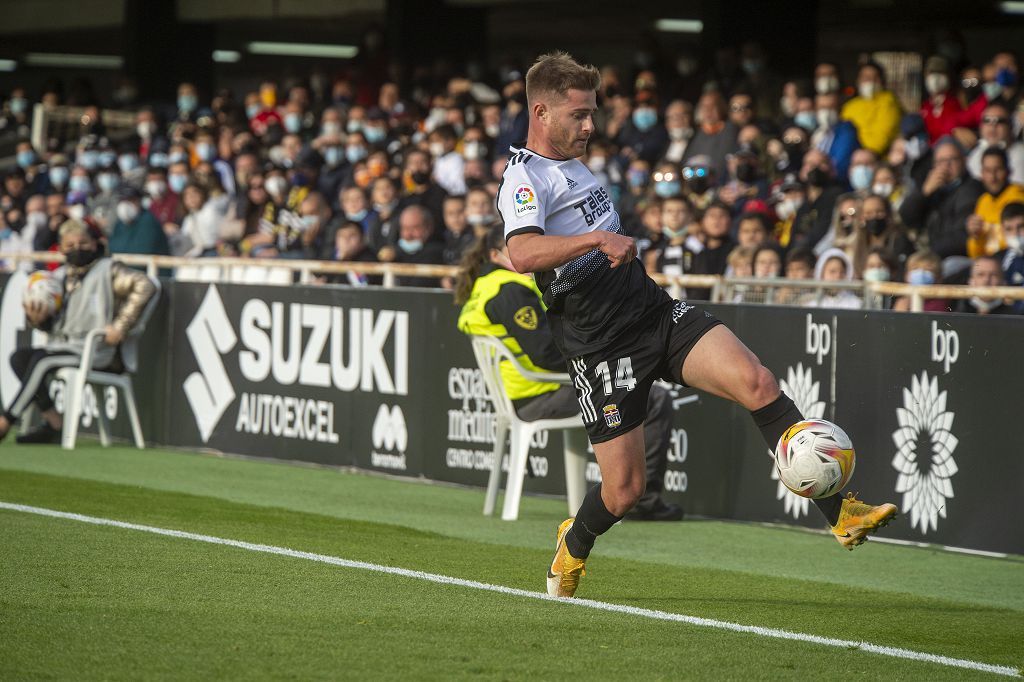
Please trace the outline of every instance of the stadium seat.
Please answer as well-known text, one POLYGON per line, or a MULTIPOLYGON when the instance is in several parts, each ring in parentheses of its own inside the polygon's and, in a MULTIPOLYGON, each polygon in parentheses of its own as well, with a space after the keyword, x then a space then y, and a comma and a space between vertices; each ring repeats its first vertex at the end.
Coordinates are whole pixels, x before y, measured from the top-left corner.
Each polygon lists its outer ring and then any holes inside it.
POLYGON ((489 478, 483 513, 488 516, 493 514, 496 503, 506 439, 509 435, 510 446, 507 483, 502 513, 502 520, 517 520, 524 479, 526 473, 531 440, 536 433, 543 430, 565 430, 565 459, 566 485, 569 513, 573 515, 582 503, 585 494, 586 436, 580 415, 562 419, 545 419, 527 422, 519 418, 510 399, 504 389, 500 368, 503 361, 511 362, 517 371, 528 379, 569 384, 568 374, 539 373, 526 370, 502 341, 492 336, 474 336, 472 342, 475 357, 495 408, 496 426, 493 466, 489 478))
MULTIPOLYGON (((76 367, 62 368, 57 371, 57 377, 65 382, 66 398, 61 443, 63 449, 74 449, 83 406, 85 387, 87 383, 120 388, 123 395, 123 403, 127 409, 136 448, 146 449, 136 406, 131 376, 138 368, 138 342, 147 322, 158 302, 161 291, 160 280, 150 277, 156 289, 134 325, 120 344, 119 351, 124 370, 123 374, 97 370, 92 367, 96 345, 105 333, 104 329, 93 330, 87 335, 80 365, 76 367)), ((100 439, 103 446, 110 445, 110 423, 102 404, 98 410, 100 439)))

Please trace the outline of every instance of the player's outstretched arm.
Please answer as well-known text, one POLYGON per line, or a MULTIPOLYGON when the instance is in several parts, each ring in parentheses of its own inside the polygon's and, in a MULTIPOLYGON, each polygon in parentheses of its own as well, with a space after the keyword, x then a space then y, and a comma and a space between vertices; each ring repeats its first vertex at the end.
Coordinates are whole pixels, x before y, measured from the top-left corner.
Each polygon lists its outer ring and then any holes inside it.
POLYGON ((509 257, 518 272, 529 273, 554 269, 595 249, 599 250, 607 255, 613 268, 628 262, 636 256, 636 247, 633 238, 601 230, 596 230, 587 234, 571 236, 560 236, 526 233, 513 236, 507 242, 509 257))

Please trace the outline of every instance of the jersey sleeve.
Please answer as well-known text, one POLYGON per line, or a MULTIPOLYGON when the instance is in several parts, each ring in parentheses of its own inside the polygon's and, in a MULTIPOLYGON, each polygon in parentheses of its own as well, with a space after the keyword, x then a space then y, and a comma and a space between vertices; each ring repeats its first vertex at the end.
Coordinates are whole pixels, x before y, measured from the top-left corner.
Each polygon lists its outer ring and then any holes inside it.
POLYGON ((505 327, 509 335, 516 339, 521 349, 535 366, 551 372, 567 372, 566 361, 556 346, 540 299, 534 291, 518 283, 508 282, 501 286, 498 294, 485 304, 485 311, 489 319, 505 327))
POLYGON ((510 163, 504 173, 501 187, 498 194, 497 207, 504 223, 505 236, 506 240, 515 235, 530 232, 543 234, 545 230, 547 204, 551 198, 542 177, 530 172, 527 162, 510 163))

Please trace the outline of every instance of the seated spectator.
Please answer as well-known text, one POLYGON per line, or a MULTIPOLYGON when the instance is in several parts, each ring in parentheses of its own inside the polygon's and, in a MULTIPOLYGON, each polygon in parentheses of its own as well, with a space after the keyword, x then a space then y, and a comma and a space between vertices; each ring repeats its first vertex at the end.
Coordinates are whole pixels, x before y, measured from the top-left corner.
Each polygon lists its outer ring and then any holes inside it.
POLYGON ((721 177, 713 167, 711 159, 706 155, 698 155, 688 159, 682 170, 683 186, 683 195, 696 210, 703 211, 709 206, 716 201, 718 190, 718 178, 721 177))
POLYGON ((733 123, 726 118, 726 104, 721 93, 717 91, 710 91, 703 94, 697 104, 697 118, 700 122, 700 127, 687 148, 687 155, 691 158, 699 155, 708 156, 709 165, 715 173, 715 177, 722 178, 727 176, 727 168, 726 157, 737 150, 737 129, 733 123))
POLYGON ((981 159, 982 170, 981 179, 984 191, 978 199, 973 214, 966 219, 967 239, 967 256, 973 259, 983 255, 993 255, 1007 247, 1000 225, 1002 212, 1005 206, 1014 203, 1024 202, 1024 186, 1010 183, 1007 152, 999 147, 991 147, 984 152, 981 159))
MULTIPOLYGON (((766 242, 755 248, 752 257, 752 276, 759 279, 776 279, 782 277, 783 267, 783 257, 781 248, 774 244, 766 242)), ((759 286, 751 287, 750 295, 746 300, 768 303, 785 304, 792 303, 797 297, 796 292, 790 288, 774 290, 759 286)))
MULTIPOLYGON (((826 251, 818 258, 815 271, 815 279, 820 281, 833 282, 848 282, 853 280, 853 263, 849 256, 842 250, 834 248, 826 251)), ((826 289, 820 298, 813 298, 804 304, 810 307, 856 309, 863 307, 863 302, 859 296, 852 291, 844 289, 826 289)))
POLYGON ((761 168, 763 164, 758 153, 752 146, 746 145, 739 147, 736 152, 728 156, 727 163, 729 174, 727 181, 718 189, 717 198, 731 208, 734 212, 738 212, 748 201, 755 199, 763 199, 767 197, 768 184, 763 175, 761 168))
POLYGON ((372 213, 368 218, 367 246, 376 253, 386 246, 394 246, 398 239, 398 194, 394 181, 387 177, 377 178, 372 184, 370 197, 372 209, 372 213))
POLYGON ((694 134, 694 123, 693 119, 694 109, 692 103, 682 100, 674 100, 667 105, 664 113, 665 127, 669 140, 669 145, 664 154, 664 159, 675 164, 681 164, 684 159, 689 157, 687 149, 694 134))
POLYGON ((727 266, 725 275, 729 277, 744 278, 752 277, 754 272, 753 267, 753 258, 757 247, 743 246, 735 246, 729 254, 727 258, 727 266))
MULTIPOLYGON (((999 260, 992 256, 985 255, 977 258, 972 262, 968 285, 974 287, 997 287, 1005 284, 1003 271, 999 260)), ((953 309, 956 312, 984 315, 991 314, 1005 314, 1010 315, 1017 314, 1015 307, 1006 300, 999 298, 990 298, 976 295, 971 298, 959 300, 953 309)))
POLYGON ((469 229, 469 225, 466 215, 466 198, 459 196, 450 196, 445 199, 444 206, 445 245, 444 256, 444 263, 448 265, 457 265, 462 259, 464 252, 477 240, 473 229, 469 229))
POLYGON ((450 194, 464 195, 466 191, 464 168, 465 159, 456 150, 457 136, 455 130, 451 125, 446 124, 438 127, 431 132, 428 138, 430 153, 434 160, 432 178, 444 191, 450 194))
POLYGON ((838 92, 817 93, 815 99, 817 127, 812 134, 810 142, 812 147, 819 149, 829 156, 838 177, 847 177, 853 152, 859 145, 856 128, 851 122, 840 119, 839 112, 840 96, 838 92))
POLYGON ((886 198, 894 211, 898 211, 902 203, 905 193, 905 189, 902 183, 902 179, 888 163, 882 163, 876 168, 870 193, 886 198))
POLYGON ((914 250, 913 244, 906 234, 906 230, 898 221, 888 201, 883 196, 869 195, 863 199, 860 210, 861 215, 857 227, 857 240, 858 246, 853 252, 855 277, 859 277, 866 266, 866 254, 874 249, 881 249, 894 256, 901 265, 914 250))
MULTIPOLYGON (((941 281, 942 268, 940 256, 932 251, 920 250, 908 256, 905 267, 904 280, 907 284, 918 285, 930 285, 941 281)), ((951 310, 949 302, 945 299, 927 299, 923 300, 923 312, 947 312, 951 310)), ((892 309, 898 311, 911 311, 911 300, 909 296, 902 296, 894 299, 892 309)))
POLYGON ((967 168, 972 177, 983 181, 983 156, 987 150, 995 148, 1004 151, 1007 158, 1007 167, 1010 173, 1009 181, 1018 185, 1024 185, 1024 143, 1015 136, 1009 110, 1003 103, 992 103, 985 108, 981 118, 980 135, 977 143, 967 157, 967 168))
POLYGON ((980 183, 967 175, 961 146, 951 136, 939 140, 934 148, 932 166, 921 186, 916 186, 908 192, 900 209, 901 220, 906 226, 917 231, 920 243, 923 236, 929 249, 943 258, 954 256, 966 256, 966 245, 967 239, 966 220, 974 211, 978 199, 984 191, 980 183))
MULTIPOLYGON (((414 149, 405 156, 402 179, 403 185, 403 191, 397 209, 399 216, 406 207, 414 205, 425 207, 431 213, 432 225, 437 226, 442 223, 443 215, 443 201, 447 193, 441 186, 431 179, 431 159, 429 154, 419 149, 414 149)), ((439 228, 437 232, 428 236, 429 240, 443 243, 443 233, 439 228)))
MULTIPOLYGON (((399 238, 396 246, 386 246, 377 253, 380 261, 408 264, 424 264, 439 265, 444 263, 444 247, 442 243, 430 240, 430 235, 434 233, 433 215, 425 206, 411 205, 402 210, 399 219, 400 225, 399 238)), ((398 286, 423 287, 437 287, 439 280, 435 277, 402 276, 397 278, 398 286)))
POLYGON ((62 421, 50 397, 48 378, 57 368, 79 365, 84 347, 85 335, 94 329, 105 328, 106 332, 96 351, 94 367, 105 368, 116 362, 118 346, 132 328, 156 288, 146 276, 104 256, 98 232, 77 221, 67 221, 59 228, 59 249, 68 261, 52 275, 63 281, 64 301, 55 316, 50 317, 42 306, 25 305, 25 314, 31 326, 48 332, 48 343, 42 348, 25 347, 16 349, 9 360, 22 386, 0 416, 0 441, 6 436, 12 426, 33 402, 42 413, 44 423, 40 428, 20 435, 17 439, 19 443, 49 443, 58 442, 62 421))
POLYGON ((878 165, 878 158, 871 150, 865 149, 858 149, 853 152, 851 158, 849 172, 847 177, 850 188, 855 191, 868 191, 871 187, 873 181, 874 173, 878 165))
POLYGON ((359 224, 365 235, 369 235, 376 213, 370 210, 369 201, 365 190, 357 186, 348 186, 341 190, 339 197, 339 203, 342 214, 345 220, 359 224))
POLYGON ((170 247, 165 232, 152 213, 141 207, 142 194, 139 190, 129 185, 125 185, 119 190, 118 201, 115 211, 116 219, 108 243, 110 254, 129 254, 170 255, 170 247))
POLYGON ((209 201, 209 194, 205 187, 197 183, 193 182, 186 186, 182 194, 182 209, 185 215, 182 221, 180 231, 176 236, 168 235, 173 254, 193 258, 202 256, 207 257, 218 255, 217 246, 220 239, 219 227, 223 216, 218 210, 215 203, 209 201))
POLYGON ((634 106, 629 120, 625 122, 614 141, 620 148, 622 157, 629 160, 641 159, 652 165, 662 158, 669 145, 668 134, 663 124, 659 121, 657 95, 651 90, 645 89, 637 92, 634 98, 634 106))
MULTIPOLYGON (((335 262, 355 263, 356 262, 373 263, 377 262, 376 254, 365 244, 365 237, 359 224, 352 221, 336 219, 339 224, 330 225, 328 230, 333 236, 332 248, 328 260, 335 262)), ((355 286, 380 285, 383 278, 379 275, 367 275, 353 271, 346 273, 335 273, 329 274, 319 279, 319 283, 344 284, 355 286)))
POLYGON ((830 223, 829 231, 825 235, 812 249, 817 257, 829 248, 851 249, 848 253, 852 254, 857 224, 860 218, 861 200, 859 194, 852 192, 841 195, 837 198, 830 223))
POLYGON ((812 148, 803 157, 799 174, 800 181, 806 184, 806 200, 797 212, 794 221, 794 229, 790 241, 791 245, 814 248, 829 230, 836 200, 843 193, 843 189, 836 181, 830 158, 823 152, 812 148))
POLYGON ((1003 210, 1001 218, 1001 225, 1007 246, 1006 250, 999 254, 1004 272, 1004 279, 1009 285, 1018 286, 1024 285, 1024 203, 1013 203, 1006 206, 1003 210))
POLYGON ((681 275, 691 272, 694 254, 703 248, 703 244, 690 234, 690 227, 694 222, 693 208, 682 196, 674 196, 661 201, 660 232, 661 237, 656 245, 652 245, 646 252, 645 257, 651 271, 669 275, 681 275))
POLYGON ((145 195, 144 203, 148 201, 147 209, 151 212, 160 224, 165 226, 169 223, 180 224, 181 220, 179 213, 179 194, 171 191, 168 186, 166 169, 157 167, 149 167, 147 172, 143 191, 145 195))
POLYGON ((499 218, 495 204, 495 195, 484 189, 478 187, 470 190, 465 197, 465 211, 467 223, 472 227, 474 233, 478 236, 487 234, 493 226, 499 222, 499 218))
POLYGON ((896 280, 900 272, 900 265, 895 254, 880 246, 873 246, 868 252, 863 273, 863 280, 867 282, 884 282, 896 280))
POLYGON ((297 257, 309 259, 317 258, 320 253, 332 214, 329 204, 325 198, 317 192, 310 192, 305 196, 299 207, 298 215, 301 226, 301 233, 299 238, 301 245, 301 250, 297 252, 297 257))
POLYGON ((860 145, 878 156, 885 155, 898 134, 901 114, 901 107, 894 93, 886 88, 884 73, 881 66, 873 62, 866 62, 859 67, 857 75, 857 95, 844 104, 840 118, 851 122, 857 129, 860 145))
POLYGON ((943 56, 933 55, 926 61, 924 78, 925 90, 928 96, 921 106, 921 115, 928 131, 929 141, 933 143, 944 136, 952 134, 958 128, 977 128, 988 99, 979 97, 965 107, 960 102, 950 77, 951 70, 948 62, 943 56))
MULTIPOLYGON (((692 274, 700 274, 719 275, 724 274, 727 264, 727 256, 736 244, 729 235, 731 217, 728 208, 722 204, 712 204, 704 213, 700 221, 703 249, 694 255, 692 261, 692 274)), ((690 290, 691 299, 707 300, 711 290, 705 289, 690 290)))
MULTIPOLYGON (((785 278, 791 280, 812 280, 817 260, 814 254, 810 249, 802 248, 796 248, 787 252, 785 259, 785 278)), ((810 289, 791 287, 793 288, 780 289, 776 294, 776 302, 784 304, 798 304, 806 298, 810 289)), ((758 271, 757 257, 761 254, 755 254, 755 275, 758 271)))
POLYGON ((770 240, 770 227, 768 219, 762 212, 751 211, 742 214, 737 221, 737 242, 739 246, 756 247, 770 240))

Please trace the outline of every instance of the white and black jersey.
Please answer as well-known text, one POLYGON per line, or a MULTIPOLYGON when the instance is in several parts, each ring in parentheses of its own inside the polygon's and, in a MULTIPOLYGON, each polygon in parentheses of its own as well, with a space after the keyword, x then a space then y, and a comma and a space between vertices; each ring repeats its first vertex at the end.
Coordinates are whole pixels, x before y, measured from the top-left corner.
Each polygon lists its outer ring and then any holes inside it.
MULTIPOLYGON (((634 259, 625 265, 611 269, 606 255, 596 249, 549 272, 536 273, 537 282, 543 293, 555 339, 567 359, 602 349, 645 318, 672 305, 672 299, 648 277, 639 259, 634 259)), ((574 236, 598 230, 622 233, 622 228, 608 191, 595 178, 588 168, 577 159, 561 160, 547 158, 528 149, 512 147, 497 198, 497 208, 503 219, 506 239, 529 232, 557 236, 574 236)))

